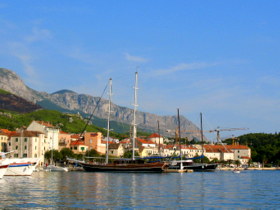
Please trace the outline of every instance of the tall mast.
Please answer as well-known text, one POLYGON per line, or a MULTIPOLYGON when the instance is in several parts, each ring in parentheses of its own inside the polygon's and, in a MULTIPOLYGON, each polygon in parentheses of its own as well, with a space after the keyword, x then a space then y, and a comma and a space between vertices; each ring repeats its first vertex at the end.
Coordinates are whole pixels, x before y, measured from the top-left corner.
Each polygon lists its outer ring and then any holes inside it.
POLYGON ((179 109, 177 109, 178 124, 178 136, 179 140, 180 154, 180 160, 181 158, 180 165, 180 169, 182 170, 183 169, 182 156, 181 143, 181 139, 180 124, 180 118, 179 109))
POLYGON ((135 143, 137 131, 136 126, 136 113, 138 104, 137 103, 137 98, 138 82, 138 72, 135 72, 135 78, 134 95, 134 103, 133 120, 133 128, 132 145, 132 159, 135 160, 135 143))
POLYGON ((161 156, 160 145, 160 137, 161 139, 160 133, 159 120, 157 121, 158 125, 158 133, 159 137, 158 148, 158 152, 159 156, 161 156))
MULTIPOLYGON (((200 125, 201 137, 202 145, 201 143, 202 149, 202 155, 204 155, 204 147, 202 146, 204 146, 203 131, 203 126, 202 117, 202 113, 200 113, 200 125)), ((203 161, 201 158, 201 163, 203 161)))
POLYGON ((112 89, 112 80, 110 77, 109 82, 109 101, 108 110, 107 125, 107 134, 106 149, 106 164, 108 164, 109 160, 108 162, 109 158, 109 140, 110 124, 110 119, 111 109, 111 105, 112 89))
POLYGON ((182 157, 181 144, 181 139, 180 124, 180 120, 179 109, 177 109, 177 113, 178 123, 178 137, 179 141, 180 153, 180 157, 182 157))

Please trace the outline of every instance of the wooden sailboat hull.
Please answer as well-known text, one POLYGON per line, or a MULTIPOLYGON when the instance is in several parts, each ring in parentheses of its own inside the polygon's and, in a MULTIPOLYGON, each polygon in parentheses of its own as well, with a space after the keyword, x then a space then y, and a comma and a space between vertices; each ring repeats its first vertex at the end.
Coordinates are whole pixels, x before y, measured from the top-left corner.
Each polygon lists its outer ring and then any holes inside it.
POLYGON ((104 165, 100 164, 80 163, 84 169, 85 171, 90 172, 163 172, 164 163, 159 163, 161 162, 157 163, 153 163, 137 164, 108 164, 104 165))

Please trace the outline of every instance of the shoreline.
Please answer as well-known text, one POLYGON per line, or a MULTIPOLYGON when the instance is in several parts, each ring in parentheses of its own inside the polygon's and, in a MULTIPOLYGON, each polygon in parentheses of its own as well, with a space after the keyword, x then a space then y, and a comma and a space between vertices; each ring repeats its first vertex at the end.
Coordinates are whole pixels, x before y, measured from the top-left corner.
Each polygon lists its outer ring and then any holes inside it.
MULTIPOLYGON (((266 170, 280 170, 280 167, 266 167, 256 168, 250 167, 245 169, 243 168, 237 168, 239 170, 243 170, 241 171, 246 170, 261 170, 259 171, 266 170)), ((236 168, 218 168, 217 170, 226 171, 232 171, 236 168)))

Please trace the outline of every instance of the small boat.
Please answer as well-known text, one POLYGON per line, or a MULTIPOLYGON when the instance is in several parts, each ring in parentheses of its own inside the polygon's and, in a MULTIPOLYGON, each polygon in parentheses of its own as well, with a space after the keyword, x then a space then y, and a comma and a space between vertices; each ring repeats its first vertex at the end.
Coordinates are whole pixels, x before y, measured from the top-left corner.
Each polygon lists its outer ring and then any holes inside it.
POLYGON ((0 165, 0 179, 2 179, 6 172, 9 165, 0 165))
POLYGON ((68 172, 68 168, 64 167, 62 167, 54 165, 48 165, 45 170, 45 171, 54 172, 68 172))
POLYGON ((239 173, 242 172, 238 169, 236 168, 231 172, 235 173, 239 173))

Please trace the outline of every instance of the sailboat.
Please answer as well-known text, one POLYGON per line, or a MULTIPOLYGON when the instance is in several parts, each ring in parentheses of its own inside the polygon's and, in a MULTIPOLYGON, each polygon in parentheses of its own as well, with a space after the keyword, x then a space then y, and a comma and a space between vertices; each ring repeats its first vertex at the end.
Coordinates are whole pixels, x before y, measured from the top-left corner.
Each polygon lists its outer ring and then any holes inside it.
MULTIPOLYGON (((169 169, 183 169, 197 171, 206 172, 211 171, 215 171, 218 165, 217 163, 203 163, 202 161, 204 156, 203 139, 203 134, 202 117, 202 113, 200 113, 200 123, 201 129, 200 129, 202 145, 202 155, 197 157, 189 158, 187 158, 183 160, 182 159, 180 160, 172 160, 169 165, 169 169), (197 163, 193 161, 197 159, 201 159, 201 163, 197 163)), ((180 121, 179 115, 178 113, 178 121, 180 125, 180 121)), ((179 136, 180 134, 180 126, 179 127, 179 136)), ((181 153, 180 151, 180 157, 182 157, 181 153)))
POLYGON ((109 95, 108 118, 107 134, 106 151, 106 161, 104 164, 91 162, 80 162, 79 164, 83 167, 85 171, 92 172, 148 172, 163 172, 163 168, 165 167, 165 162, 149 162, 148 158, 143 159, 135 157, 135 143, 137 130, 136 129, 136 122, 137 100, 138 78, 138 74, 136 71, 135 76, 134 99, 133 123, 133 127, 132 148, 132 159, 116 159, 109 163, 108 153, 108 145, 110 125, 111 100, 112 90, 112 79, 109 80, 109 95))

